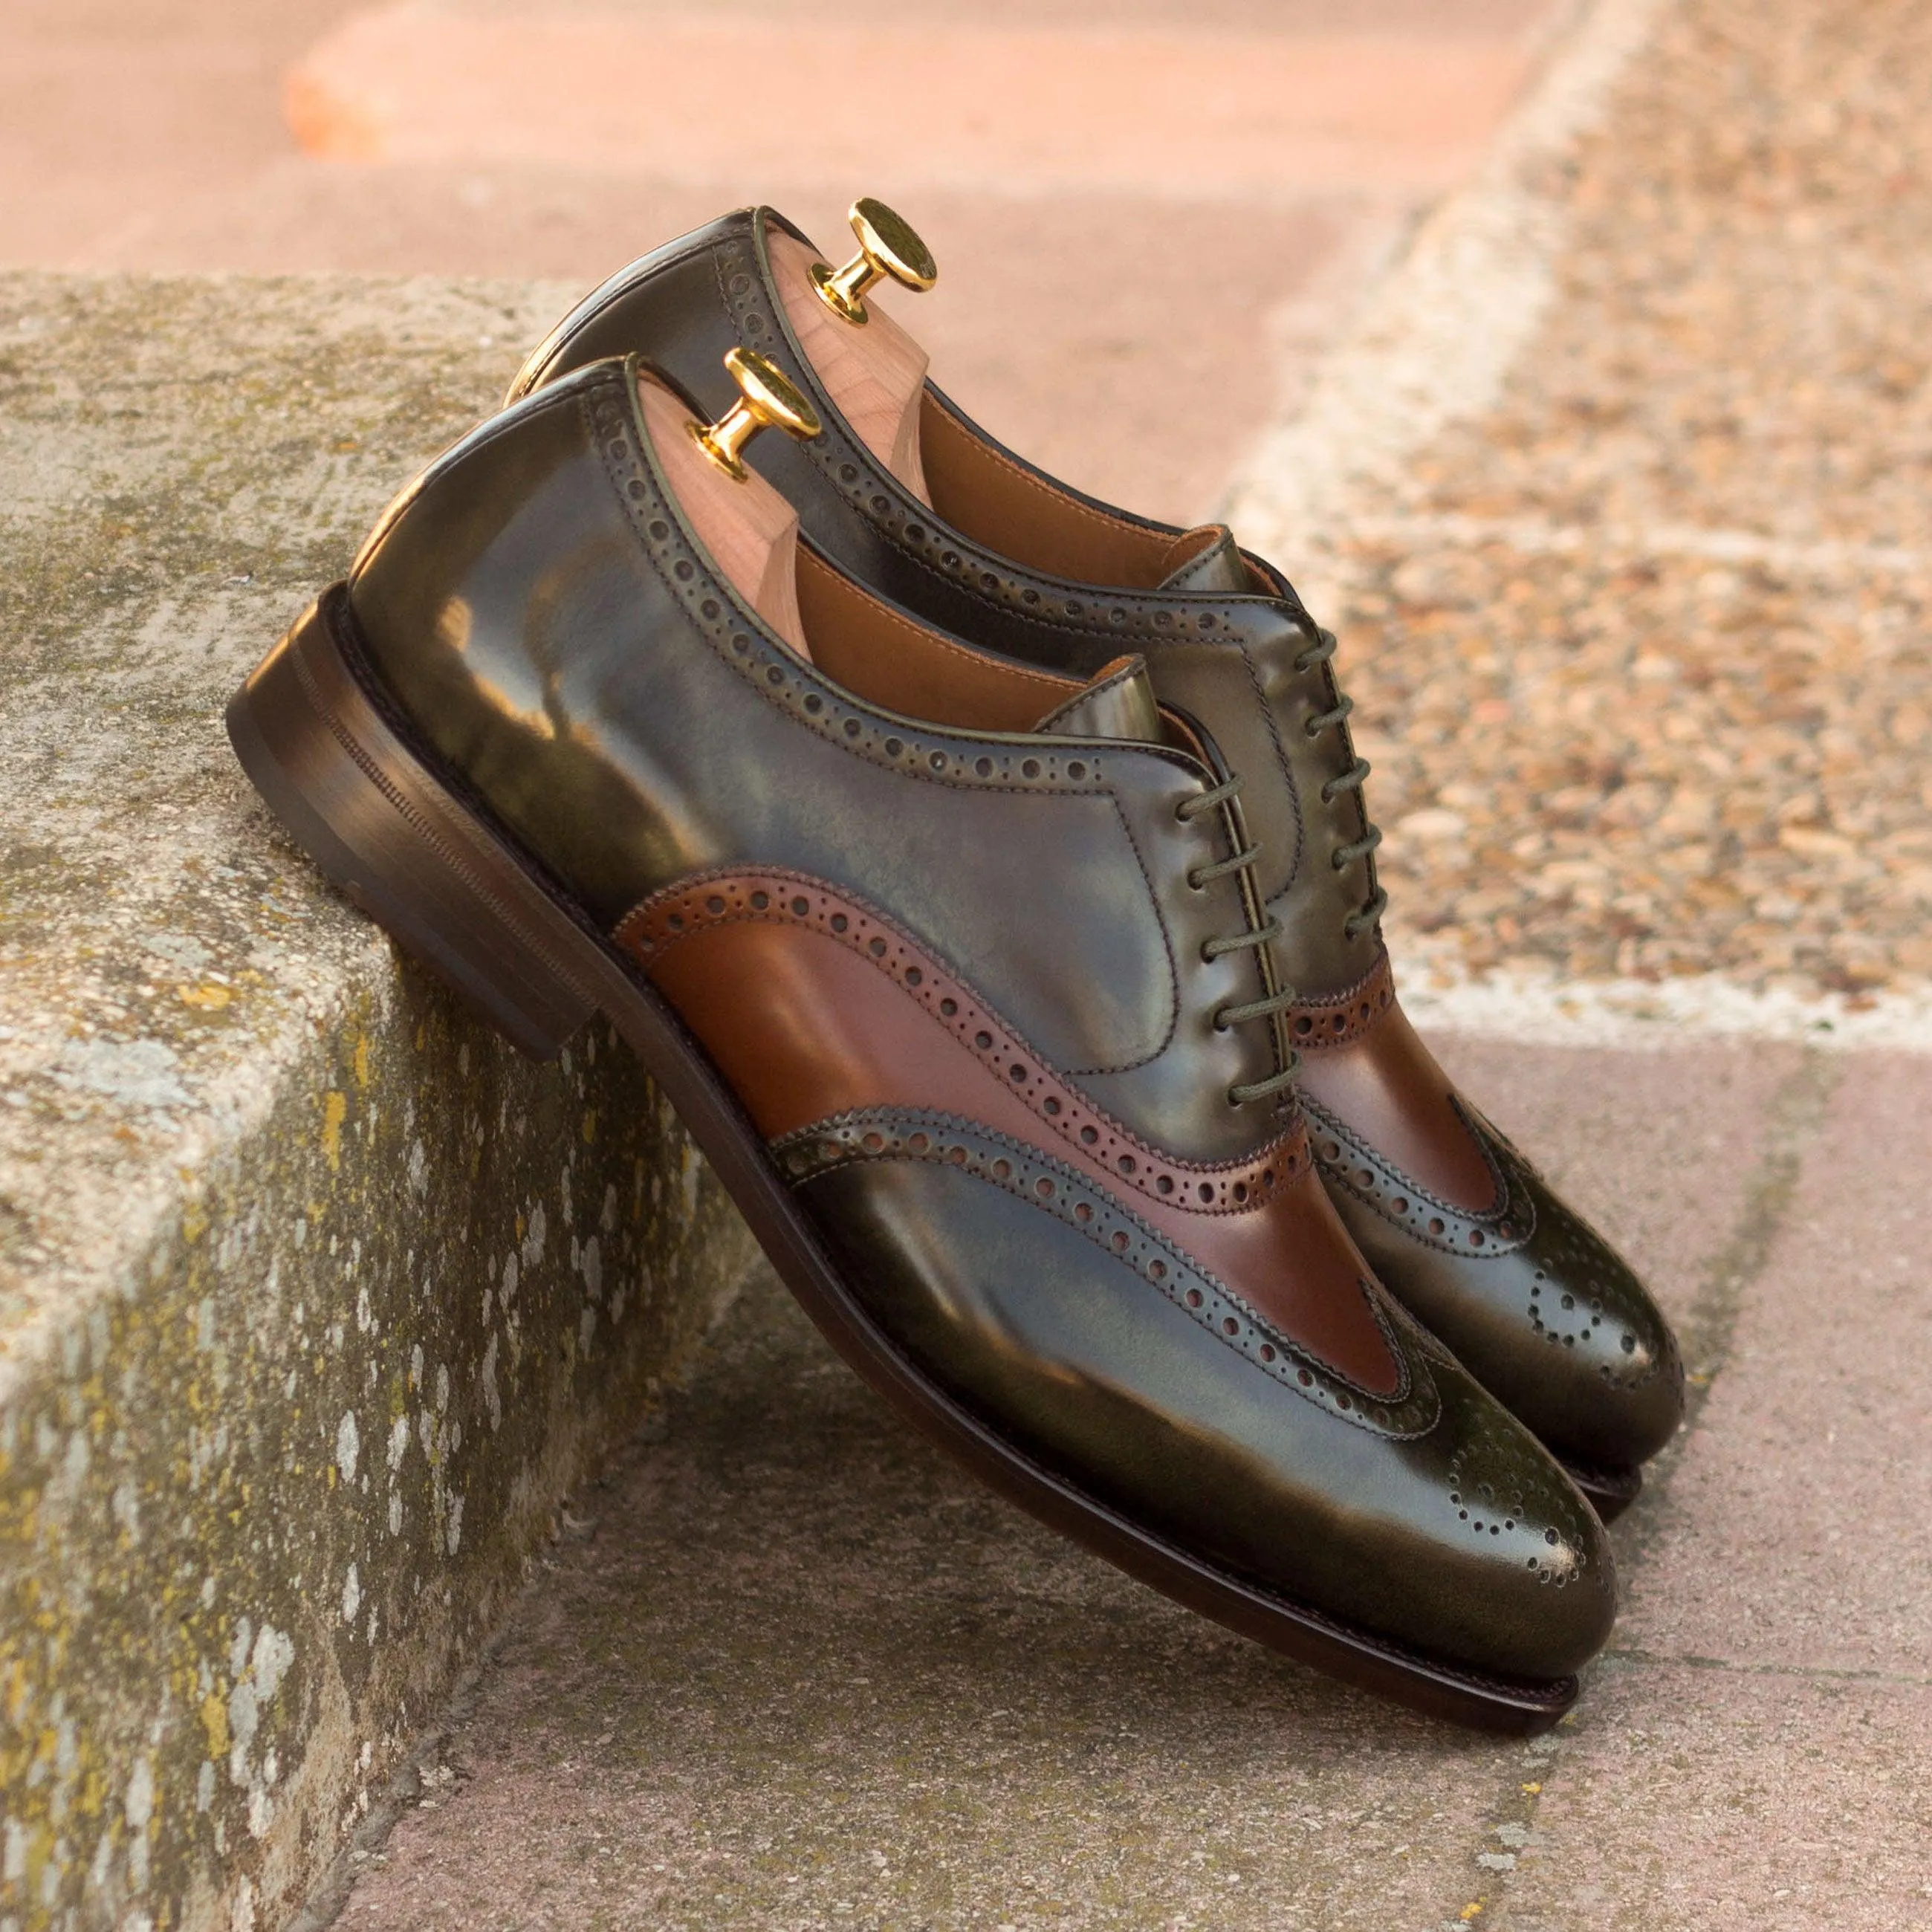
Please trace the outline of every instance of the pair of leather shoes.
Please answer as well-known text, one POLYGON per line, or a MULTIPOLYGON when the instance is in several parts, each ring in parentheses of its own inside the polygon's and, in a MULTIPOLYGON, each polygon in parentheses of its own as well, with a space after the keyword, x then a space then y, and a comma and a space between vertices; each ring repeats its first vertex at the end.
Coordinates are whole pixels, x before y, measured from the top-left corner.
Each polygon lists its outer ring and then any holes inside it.
POLYGON ((1529 1730, 1561 1715, 1616 1612, 1611 1557, 1581 1480, 1606 1514, 1677 1423, 1682 1380, 1668 1328, 1632 1274, 1442 1076, 1398 1007, 1378 926, 1383 901, 1332 650, 1282 577, 1216 527, 1176 531, 1084 498, 993 443, 924 379, 924 357, 867 293, 880 275, 929 285, 930 259, 886 209, 856 204, 860 256, 837 271, 770 209, 740 212, 640 261, 580 304, 525 366, 506 407, 430 466, 236 696, 229 729, 244 766, 292 833, 348 893, 530 1052, 548 1054, 602 1011, 659 1079, 788 1284, 848 1358, 907 1416, 1013 1499, 1174 1598, 1286 1652, 1466 1723, 1529 1730))

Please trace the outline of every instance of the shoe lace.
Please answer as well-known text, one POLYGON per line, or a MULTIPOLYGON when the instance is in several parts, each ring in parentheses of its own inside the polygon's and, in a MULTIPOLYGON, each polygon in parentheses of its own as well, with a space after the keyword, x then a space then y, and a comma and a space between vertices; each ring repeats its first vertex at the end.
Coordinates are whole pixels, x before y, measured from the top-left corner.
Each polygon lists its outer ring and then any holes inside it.
MULTIPOLYGON (((1331 849, 1330 865, 1337 873, 1373 853, 1383 841, 1381 829, 1368 820, 1363 805, 1364 835, 1331 849)), ((1388 904, 1388 894, 1371 875, 1371 890, 1362 904, 1344 921, 1345 937, 1352 941, 1379 919, 1388 904)), ((1355 755, 1349 767, 1321 786, 1320 796, 1324 805, 1331 805, 1344 794, 1360 791, 1372 768, 1368 760, 1355 755)), ((1294 658, 1294 669, 1299 674, 1328 663, 1335 654, 1338 643, 1334 632, 1317 626, 1316 640, 1294 658)), ((1304 728, 1310 740, 1345 724, 1354 707, 1352 698, 1340 693, 1335 706, 1308 718, 1304 728)))
MULTIPOLYGON (((1273 1098, 1294 1084, 1300 1056, 1287 1042, 1280 1018, 1298 999, 1294 988, 1277 982, 1276 968, 1269 947, 1282 933, 1280 922, 1272 916, 1256 919, 1263 909, 1252 870, 1261 848, 1244 842, 1238 818, 1230 813, 1236 849, 1223 858, 1190 868, 1186 876, 1190 886, 1198 891, 1216 879, 1240 874, 1249 923, 1239 934, 1209 938, 1200 947, 1202 958, 1210 963, 1239 951, 1254 951, 1264 992, 1258 999, 1217 1006, 1212 1018, 1217 1032, 1258 1019, 1270 1022, 1281 1070, 1258 1081, 1234 1084, 1226 1091, 1230 1106, 1237 1107, 1273 1098)), ((1205 814, 1230 807, 1240 795, 1243 782, 1238 774, 1179 803, 1175 817, 1189 825, 1205 814)))

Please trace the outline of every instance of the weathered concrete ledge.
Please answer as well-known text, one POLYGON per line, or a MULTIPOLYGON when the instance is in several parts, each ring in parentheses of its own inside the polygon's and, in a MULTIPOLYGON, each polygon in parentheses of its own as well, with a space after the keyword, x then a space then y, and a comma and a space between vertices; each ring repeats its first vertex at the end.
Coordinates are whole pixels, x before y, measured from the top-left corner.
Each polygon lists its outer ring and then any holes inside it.
POLYGON ((219 722, 228 692, 317 586, 340 572, 376 510, 416 465, 490 407, 523 350, 562 306, 562 291, 400 282, 90 280, 0 277, 0 760, 8 802, 0 825, 0 1927, 268 1927, 286 1920, 518 1579, 562 1495, 673 1372, 742 1275, 749 1239, 648 1082, 601 1030, 543 1069, 504 1048, 324 887, 273 828, 232 763, 219 722))

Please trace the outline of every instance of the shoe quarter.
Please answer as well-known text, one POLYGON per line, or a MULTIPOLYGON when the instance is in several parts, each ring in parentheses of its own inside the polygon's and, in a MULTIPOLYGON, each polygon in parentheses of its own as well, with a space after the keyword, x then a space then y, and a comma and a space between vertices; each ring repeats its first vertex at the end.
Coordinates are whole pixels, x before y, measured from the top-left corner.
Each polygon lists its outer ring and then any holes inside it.
POLYGON ((1204 941, 1240 926, 1238 894, 1227 879, 1196 892, 1186 872, 1220 854, 1208 824, 1182 824, 1176 809, 1203 782, 1187 760, 1094 742, 988 737, 943 731, 869 709, 818 674, 754 620, 713 574, 647 458, 622 365, 598 365, 518 406, 515 434, 496 433, 427 480, 364 554, 350 594, 377 671, 476 794, 608 931, 641 899, 690 874, 734 863, 778 866, 831 882, 881 904, 986 994, 1051 1064, 1111 1082, 1109 1101, 1212 1158, 1252 1137, 1224 1102, 1226 1087, 1272 1070, 1262 1028, 1214 1030, 1213 1009, 1254 994, 1252 960, 1201 958, 1204 941))

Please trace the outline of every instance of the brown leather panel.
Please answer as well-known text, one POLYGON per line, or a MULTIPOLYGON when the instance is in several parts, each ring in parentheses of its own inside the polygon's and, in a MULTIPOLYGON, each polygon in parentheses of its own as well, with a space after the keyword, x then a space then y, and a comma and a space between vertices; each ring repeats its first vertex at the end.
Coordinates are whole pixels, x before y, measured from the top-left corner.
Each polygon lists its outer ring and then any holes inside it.
POLYGON ((860 698, 904 716, 962 730, 1029 732, 1044 712, 1063 704, 1082 689, 1082 680, 1028 666, 967 646, 920 622, 871 593, 805 545, 796 551, 796 597, 812 662, 860 698))
POLYGON ((1035 569, 1088 584, 1126 589, 1154 590, 1186 554, 1176 554, 1173 531, 1144 526, 1078 499, 1048 479, 1020 465, 953 414, 928 387, 923 394, 920 443, 931 502, 938 514, 986 548, 1035 569))
POLYGON ((1110 1120, 1034 1055, 953 976, 898 928, 820 884, 784 874, 741 874, 692 880, 647 901, 625 919, 617 934, 698 1036, 768 1139, 856 1109, 884 1107, 937 1110, 980 1123, 1074 1166, 1178 1243, 1302 1346, 1366 1391, 1389 1394, 1401 1375, 1362 1285, 1371 1274, 1321 1192, 1300 1123, 1247 1162, 1213 1167, 1174 1160, 1110 1120))
MULTIPOLYGON (((1097 1161, 1112 1179, 1154 1204, 1185 1203, 1196 1214, 1241 1212, 1310 1165, 1305 1130, 1299 1121, 1244 1160, 1214 1164, 1188 1162, 1154 1146, 1100 1108, 1042 1059, 974 990, 896 923, 819 879, 776 869, 699 874, 644 901, 622 920, 615 936, 657 977, 659 961, 710 926, 757 923, 803 928, 832 938, 896 986, 1030 1112, 1036 1132, 1044 1127, 1070 1155, 1097 1161)), ((901 1096, 892 1104, 936 1106, 938 1101, 901 1096)), ((884 991, 877 978, 867 982, 876 1003, 884 991)))
POLYGON ((1372 992, 1338 1009, 1347 1021, 1346 1036, 1328 1045, 1320 1036, 1332 1024, 1333 1010, 1316 1009, 1317 1024, 1309 1036, 1298 1032, 1302 1010, 1297 1010, 1290 1033, 1306 1054, 1300 1076, 1305 1090, 1415 1182, 1453 1205, 1475 1214, 1490 1213, 1498 1206, 1496 1175, 1452 1104, 1453 1086, 1404 1015, 1390 985, 1385 1000, 1372 992), (1373 1016, 1363 1022, 1359 1009, 1372 996, 1373 1016))
POLYGON ((1391 962, 1384 951, 1368 974, 1350 988, 1324 998, 1299 999, 1288 1016, 1291 1042, 1304 1056, 1349 1044, 1366 1036, 1394 1004, 1395 998, 1391 962))

